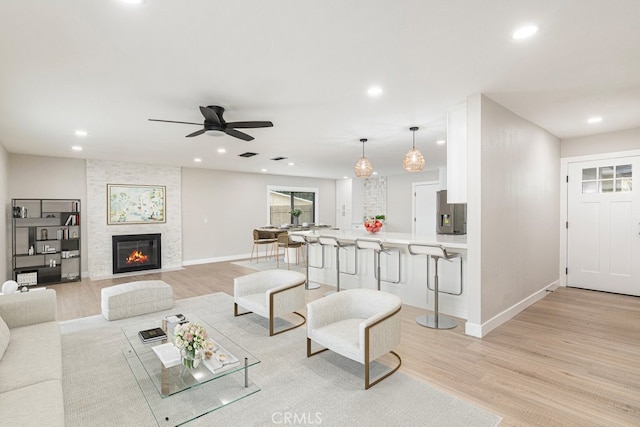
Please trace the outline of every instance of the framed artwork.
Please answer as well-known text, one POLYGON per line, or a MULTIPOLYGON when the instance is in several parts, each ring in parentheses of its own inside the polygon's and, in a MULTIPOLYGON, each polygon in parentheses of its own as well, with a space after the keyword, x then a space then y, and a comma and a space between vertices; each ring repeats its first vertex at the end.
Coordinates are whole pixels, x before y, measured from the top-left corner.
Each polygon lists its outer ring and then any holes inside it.
POLYGON ((107 224, 111 225, 130 224, 162 223, 166 222, 166 186, 137 185, 107 184, 107 224))

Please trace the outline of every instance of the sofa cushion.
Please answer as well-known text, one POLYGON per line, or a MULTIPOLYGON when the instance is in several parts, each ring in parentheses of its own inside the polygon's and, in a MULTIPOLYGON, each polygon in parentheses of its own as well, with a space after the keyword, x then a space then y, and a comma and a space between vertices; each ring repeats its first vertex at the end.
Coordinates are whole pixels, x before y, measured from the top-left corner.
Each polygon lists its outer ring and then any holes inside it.
POLYGON ((0 360, 2 359, 10 340, 10 331, 8 327, 2 318, 1 316, 0 318, 0 360))
POLYGON ((0 425, 5 426, 45 426, 50 427, 57 426, 64 427, 65 423, 63 393, 61 380, 50 380, 0 394, 0 425))
POLYGON ((11 329, 11 344, 7 348, 0 364, 0 393, 31 385, 40 382, 53 379, 62 380, 62 351, 60 330, 57 322, 47 322, 38 324, 11 329))

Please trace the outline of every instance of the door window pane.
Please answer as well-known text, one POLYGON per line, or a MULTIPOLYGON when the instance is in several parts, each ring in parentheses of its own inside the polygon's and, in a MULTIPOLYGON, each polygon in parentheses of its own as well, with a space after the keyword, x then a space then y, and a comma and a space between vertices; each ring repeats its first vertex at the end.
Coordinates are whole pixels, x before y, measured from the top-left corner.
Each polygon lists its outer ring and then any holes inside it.
POLYGON ((597 181, 591 181, 589 182, 583 182, 582 185, 582 193, 588 194, 589 193, 597 193, 598 191, 597 181))
POLYGON ((588 168, 582 170, 582 179, 583 181, 588 180, 593 180, 597 179, 597 168, 588 168))
POLYGON ((607 166, 605 167, 601 167, 600 169, 599 178, 602 179, 612 179, 614 176, 614 167, 612 166, 607 166))
POLYGON ((614 191, 613 180, 602 180, 604 181, 600 181, 600 193, 607 193, 612 192, 614 191))
POLYGON ((619 179, 617 180, 616 181, 616 192, 627 192, 632 191, 632 180, 630 179, 619 179))
POLYGON ((616 178, 631 178, 632 176, 632 165, 620 165, 616 166, 616 178))

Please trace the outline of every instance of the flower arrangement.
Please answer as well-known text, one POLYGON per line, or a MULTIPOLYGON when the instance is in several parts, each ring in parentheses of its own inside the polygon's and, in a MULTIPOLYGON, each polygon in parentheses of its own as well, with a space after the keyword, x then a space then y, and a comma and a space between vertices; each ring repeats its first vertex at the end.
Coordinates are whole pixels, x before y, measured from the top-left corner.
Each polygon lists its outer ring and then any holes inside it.
POLYGON ((302 210, 297 208, 290 210, 290 214, 294 217, 298 217, 302 214, 302 210))
POLYGON ((181 349, 182 361, 184 366, 188 368, 196 368, 201 357, 201 351, 209 346, 207 331, 201 326, 195 323, 186 323, 176 325, 174 332, 174 345, 181 349))

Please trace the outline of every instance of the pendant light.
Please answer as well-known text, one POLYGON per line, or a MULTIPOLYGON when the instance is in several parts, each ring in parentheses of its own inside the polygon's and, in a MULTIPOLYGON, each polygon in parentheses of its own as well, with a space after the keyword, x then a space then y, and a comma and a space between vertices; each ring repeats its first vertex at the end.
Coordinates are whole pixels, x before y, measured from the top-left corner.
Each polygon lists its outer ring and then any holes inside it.
POLYGON ((413 172, 417 172, 423 169, 425 164, 425 160, 423 156, 419 150, 415 148, 415 132, 420 128, 416 127, 411 127, 410 129, 413 133, 413 145, 412 147, 405 156, 403 160, 403 166, 406 171, 413 172))
POLYGON ((367 142, 367 139, 360 139, 361 143, 362 141, 363 149, 362 147, 363 152, 362 157, 359 159, 354 168, 354 172, 357 177, 367 177, 371 176, 373 169, 371 162, 365 157, 364 149, 364 143, 367 142))

